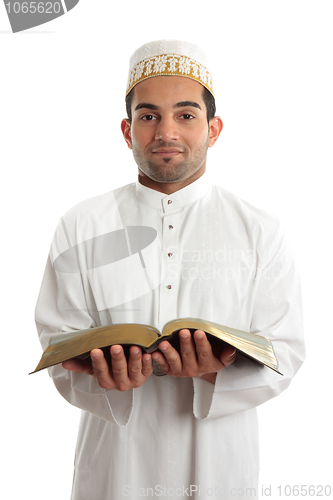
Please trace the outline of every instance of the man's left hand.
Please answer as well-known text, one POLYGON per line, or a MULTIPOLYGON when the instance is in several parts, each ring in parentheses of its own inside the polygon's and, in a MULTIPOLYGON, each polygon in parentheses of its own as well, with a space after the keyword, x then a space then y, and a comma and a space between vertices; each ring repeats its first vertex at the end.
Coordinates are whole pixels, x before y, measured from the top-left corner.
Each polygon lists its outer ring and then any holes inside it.
POLYGON ((184 329, 179 332, 180 346, 180 353, 172 347, 170 343, 166 341, 160 342, 159 347, 160 351, 155 351, 152 355, 153 359, 159 364, 163 372, 171 376, 178 377, 200 377, 214 384, 217 372, 225 368, 234 362, 236 355, 236 350, 231 346, 226 347, 218 358, 213 355, 211 345, 204 331, 198 330, 194 332, 193 339, 189 330, 184 329))

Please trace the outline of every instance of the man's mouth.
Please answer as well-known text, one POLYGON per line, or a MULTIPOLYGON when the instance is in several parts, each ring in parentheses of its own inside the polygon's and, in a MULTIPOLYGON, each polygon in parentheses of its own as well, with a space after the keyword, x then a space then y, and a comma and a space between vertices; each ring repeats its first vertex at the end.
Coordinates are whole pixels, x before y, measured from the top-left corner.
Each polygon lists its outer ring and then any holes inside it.
POLYGON ((151 152, 154 154, 158 156, 165 157, 172 157, 182 153, 182 151, 181 150, 172 148, 173 149, 161 148, 159 149, 155 149, 151 152))

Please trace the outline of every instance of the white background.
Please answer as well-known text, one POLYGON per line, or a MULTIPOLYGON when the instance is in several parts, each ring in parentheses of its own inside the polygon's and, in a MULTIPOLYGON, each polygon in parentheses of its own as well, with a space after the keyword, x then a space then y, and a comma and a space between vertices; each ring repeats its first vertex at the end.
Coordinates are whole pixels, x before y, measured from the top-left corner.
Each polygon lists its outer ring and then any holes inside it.
MULTIPOLYGON (((209 153, 208 174, 213 181, 255 205, 279 216, 291 241, 302 278, 307 354, 306 362, 288 391, 259 409, 261 436, 261 465, 260 488, 275 499, 296 497, 285 485, 332 485, 332 367, 332 214, 331 191, 333 116, 332 87, 333 6, 331 1, 211 0, 200 5, 192 1, 163 2, 130 0, 125 2, 82 0, 71 12, 49 23, 25 32, 12 34, 4 5, 0 3, 0 110, 2 313, 2 408, 1 415, 3 488, 6 500, 31 497, 35 500, 68 499, 70 494, 75 443, 80 411, 67 403, 58 395, 46 372, 28 376, 39 360, 41 352, 34 325, 34 308, 53 232, 61 215, 79 201, 136 180, 136 167, 121 135, 120 122, 125 115, 124 96, 129 56, 142 44, 159 38, 179 38, 199 44, 209 53, 213 72, 216 78, 217 107, 225 126, 218 143, 209 153)), ((240 491, 237 499, 245 498, 240 491)))

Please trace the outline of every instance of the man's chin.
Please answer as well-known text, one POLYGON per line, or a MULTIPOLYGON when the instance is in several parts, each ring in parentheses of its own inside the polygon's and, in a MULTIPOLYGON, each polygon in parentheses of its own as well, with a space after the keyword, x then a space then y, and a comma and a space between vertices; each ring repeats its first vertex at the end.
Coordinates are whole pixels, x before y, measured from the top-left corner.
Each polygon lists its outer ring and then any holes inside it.
POLYGON ((143 173, 153 180, 157 182, 177 182, 181 181, 185 173, 183 168, 171 168, 166 165, 163 165, 156 168, 151 168, 144 172, 143 173))

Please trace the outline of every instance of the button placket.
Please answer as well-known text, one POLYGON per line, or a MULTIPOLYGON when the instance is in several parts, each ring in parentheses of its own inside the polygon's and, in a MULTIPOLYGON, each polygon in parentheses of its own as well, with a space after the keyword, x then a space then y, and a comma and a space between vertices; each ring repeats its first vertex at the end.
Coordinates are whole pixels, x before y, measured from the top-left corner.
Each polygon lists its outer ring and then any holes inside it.
POLYGON ((160 288, 160 320, 164 323, 177 316, 177 303, 179 284, 179 263, 176 257, 177 253, 179 235, 178 231, 179 223, 178 225, 179 212, 174 211, 174 205, 172 205, 172 200, 168 199, 163 205, 165 215, 163 216, 162 250, 164 264, 165 274, 163 282, 160 288))

